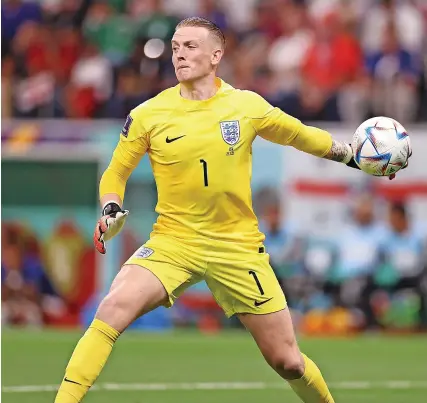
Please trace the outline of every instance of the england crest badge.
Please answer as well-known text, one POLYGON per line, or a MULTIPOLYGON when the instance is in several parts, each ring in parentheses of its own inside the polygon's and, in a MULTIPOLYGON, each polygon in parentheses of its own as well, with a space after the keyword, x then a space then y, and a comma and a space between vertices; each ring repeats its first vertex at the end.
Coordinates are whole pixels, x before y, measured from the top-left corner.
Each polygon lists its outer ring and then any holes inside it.
POLYGON ((139 248, 135 254, 135 257, 142 258, 146 258, 150 256, 154 253, 154 252, 155 251, 150 248, 143 246, 140 249, 139 248))
POLYGON ((240 128, 238 119, 233 121, 221 121, 220 124, 221 132, 223 139, 227 144, 232 146, 234 145, 239 141, 240 137, 240 128))

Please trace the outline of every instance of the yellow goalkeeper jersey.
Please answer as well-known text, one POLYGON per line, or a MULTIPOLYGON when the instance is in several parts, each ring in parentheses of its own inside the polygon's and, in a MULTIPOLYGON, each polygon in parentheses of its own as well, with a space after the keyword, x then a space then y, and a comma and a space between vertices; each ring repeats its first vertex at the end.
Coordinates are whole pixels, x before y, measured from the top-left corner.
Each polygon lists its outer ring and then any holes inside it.
POLYGON ((126 120, 111 161, 100 182, 100 196, 111 193, 118 194, 123 201, 127 179, 144 154, 148 153, 157 187, 158 197, 156 211, 159 215, 152 234, 164 234, 186 239, 201 237, 227 241, 257 243, 264 241, 264 235, 259 231, 257 219, 252 209, 251 177, 252 144, 257 134, 267 140, 284 145, 290 145, 317 156, 323 156, 331 150, 332 138, 326 131, 303 125, 300 121, 273 107, 259 95, 253 92, 236 89, 218 78, 216 82, 218 89, 214 96, 206 100, 187 100, 180 95, 180 85, 168 89, 132 110, 126 120))

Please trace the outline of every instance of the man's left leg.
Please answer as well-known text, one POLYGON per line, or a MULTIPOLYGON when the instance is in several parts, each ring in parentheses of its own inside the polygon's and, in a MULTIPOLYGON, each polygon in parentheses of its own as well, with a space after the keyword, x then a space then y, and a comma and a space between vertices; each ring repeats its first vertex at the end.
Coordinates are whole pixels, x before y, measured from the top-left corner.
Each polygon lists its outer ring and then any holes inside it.
POLYGON ((237 314, 241 322, 251 333, 268 363, 287 381, 304 403, 335 403, 318 368, 309 358, 301 354, 298 348, 291 319, 283 292, 269 263, 269 257, 263 246, 241 246, 229 243, 223 244, 218 242, 209 249, 209 262, 205 277, 206 282, 219 304, 223 309, 227 316, 237 314))
POLYGON ((295 336, 291 319, 288 308, 277 312, 266 314, 237 314, 243 325, 249 330, 263 355, 270 366, 284 379, 289 383, 291 387, 304 403, 334 403, 334 399, 331 395, 319 369, 313 361, 299 351, 295 336))

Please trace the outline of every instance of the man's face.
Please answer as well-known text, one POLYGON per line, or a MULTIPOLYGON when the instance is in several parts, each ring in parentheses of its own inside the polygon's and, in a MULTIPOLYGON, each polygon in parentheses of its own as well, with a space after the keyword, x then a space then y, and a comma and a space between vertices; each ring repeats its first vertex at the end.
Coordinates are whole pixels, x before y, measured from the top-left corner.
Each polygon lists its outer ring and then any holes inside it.
POLYGON ((206 76, 213 72, 221 59, 222 51, 215 37, 206 29, 202 27, 182 27, 176 31, 172 39, 172 49, 173 53, 172 60, 177 78, 179 82, 190 82, 206 76))
POLYGON ((264 218, 265 220, 268 224, 270 230, 274 230, 279 228, 280 226, 280 209, 278 205, 271 205, 267 206, 264 214, 264 218))
POLYGON ((374 209, 372 199, 368 196, 362 196, 357 202, 354 212, 354 217, 356 222, 361 225, 367 225, 371 224, 374 220, 374 209))
POLYGON ((400 212, 392 208, 389 208, 388 216, 390 225, 394 231, 398 232, 398 233, 402 232, 406 229, 407 225, 407 222, 405 216, 400 212))

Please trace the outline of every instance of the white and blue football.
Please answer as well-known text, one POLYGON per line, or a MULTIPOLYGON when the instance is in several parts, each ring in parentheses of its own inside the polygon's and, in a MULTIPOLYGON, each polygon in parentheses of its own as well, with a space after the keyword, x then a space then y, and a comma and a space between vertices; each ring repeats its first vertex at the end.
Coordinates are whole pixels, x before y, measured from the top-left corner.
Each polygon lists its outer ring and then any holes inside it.
POLYGON ((397 172, 406 165, 411 152, 411 147, 409 135, 403 126, 395 120, 387 117, 380 116, 369 119, 363 122, 357 129, 354 134, 352 144, 354 159, 361 170, 371 175, 378 176, 389 176, 397 172))

